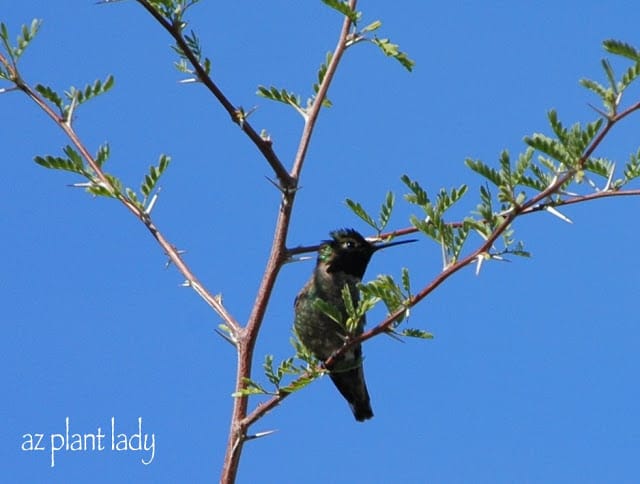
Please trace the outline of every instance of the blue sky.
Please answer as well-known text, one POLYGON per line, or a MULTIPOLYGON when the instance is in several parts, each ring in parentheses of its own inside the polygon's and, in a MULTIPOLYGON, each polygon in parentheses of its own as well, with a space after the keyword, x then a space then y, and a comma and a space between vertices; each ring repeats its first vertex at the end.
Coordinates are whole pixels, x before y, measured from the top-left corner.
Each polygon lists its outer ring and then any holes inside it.
MULTIPOLYGON (((279 432, 246 445, 238 482, 546 482, 636 482, 640 434, 637 343, 640 333, 636 307, 640 284, 637 252, 637 199, 626 197, 564 208, 573 226, 544 213, 524 218, 515 227, 534 258, 486 265, 478 278, 469 268, 448 281, 412 313, 410 325, 434 332, 435 340, 400 343, 382 336, 365 344, 365 368, 375 419, 358 425, 327 377, 289 398, 252 429, 279 432)), ((59 154, 68 141, 23 95, 0 95, 4 176, 0 178, 3 332, 0 347, 3 394, 0 439, 3 472, 17 482, 137 482, 216 482, 227 436, 235 362, 233 350, 213 332, 220 320, 182 281, 144 228, 118 204, 66 186, 79 180, 71 174, 48 171, 32 162, 34 155, 59 154), (51 468, 50 436, 64 432, 68 416, 71 433, 109 432, 113 416, 117 432, 135 433, 141 416, 144 433, 155 434, 156 450, 151 465, 148 452, 58 452, 51 468), (23 434, 45 434, 46 451, 22 452, 23 434)), ((602 39, 616 38, 639 45, 636 11, 625 2, 393 2, 359 1, 366 20, 382 19, 383 31, 417 62, 411 74, 367 44, 348 51, 329 94, 335 107, 322 112, 301 182, 289 238, 290 245, 317 243, 333 228, 367 229, 343 204, 348 196, 375 210, 388 190, 405 193, 399 177, 406 172, 430 191, 467 183, 471 189, 455 216, 474 209, 481 180, 464 166, 466 156, 494 163, 503 148, 519 154, 523 136, 547 129, 546 110, 556 108, 566 125, 593 120, 595 98, 577 84, 582 76, 601 80, 602 39)), ((84 105, 77 114, 76 128, 92 150, 108 140, 113 154, 106 167, 134 188, 161 152, 173 157, 153 216, 171 242, 187 251, 185 260, 213 293, 222 293, 227 307, 241 322, 248 316, 266 260, 279 201, 268 165, 202 86, 179 84, 170 39, 134 1, 101 6, 88 1, 42 2, 26 0, 3 8, 0 17, 14 34, 34 17, 45 20, 39 36, 22 59, 25 80, 64 89, 113 74, 117 82, 110 94, 84 105)), ((334 47, 341 19, 320 2, 201 2, 189 16, 213 65, 213 77, 233 102, 246 108, 259 107, 251 119, 256 129, 267 129, 282 160, 290 167, 302 124, 294 111, 255 96, 257 85, 274 85, 307 94, 326 52, 334 47)), ((312 270, 312 262, 286 265, 274 290, 256 352, 257 369, 265 353, 289 357, 293 298, 312 270)), ((366 278, 410 268, 415 287, 426 285, 440 270, 440 248, 424 238, 418 243, 376 254, 366 278)), ((620 162, 638 148, 638 115, 617 128, 598 153, 620 162)), ((399 203, 391 227, 406 227, 411 209, 399 203)), ((628 103, 639 100, 639 89, 630 89, 628 103)))

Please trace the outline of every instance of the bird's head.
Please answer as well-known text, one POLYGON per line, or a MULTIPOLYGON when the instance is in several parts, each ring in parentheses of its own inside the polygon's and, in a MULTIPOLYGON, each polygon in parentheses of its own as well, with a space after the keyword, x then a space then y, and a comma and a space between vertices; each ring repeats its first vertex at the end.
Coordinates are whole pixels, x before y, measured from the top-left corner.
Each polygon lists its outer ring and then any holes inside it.
POLYGON ((340 229, 330 233, 331 239, 324 241, 319 250, 318 260, 318 264, 325 264, 328 273, 343 272, 361 279, 372 256, 378 250, 396 245, 413 242, 417 239, 404 240, 392 242, 378 243, 373 243, 368 241, 358 232, 352 229, 340 229))

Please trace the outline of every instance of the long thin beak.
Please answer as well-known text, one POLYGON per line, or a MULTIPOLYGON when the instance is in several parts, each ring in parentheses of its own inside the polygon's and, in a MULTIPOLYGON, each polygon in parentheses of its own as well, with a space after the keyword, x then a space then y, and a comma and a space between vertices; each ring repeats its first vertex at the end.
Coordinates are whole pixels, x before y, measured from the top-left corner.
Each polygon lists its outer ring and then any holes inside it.
POLYGON ((374 245, 374 252, 379 250, 385 248, 397 245, 405 244, 415 242, 419 239, 409 239, 407 240, 395 241, 374 245))

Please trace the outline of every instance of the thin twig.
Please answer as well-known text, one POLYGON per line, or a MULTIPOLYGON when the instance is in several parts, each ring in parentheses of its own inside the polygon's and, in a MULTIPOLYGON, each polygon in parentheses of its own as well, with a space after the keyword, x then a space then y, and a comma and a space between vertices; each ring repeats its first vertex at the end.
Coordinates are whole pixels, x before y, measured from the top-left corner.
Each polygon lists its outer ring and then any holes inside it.
MULTIPOLYGON (((235 334, 240 331, 240 325, 225 308, 217 297, 211 294, 196 277, 181 257, 179 251, 164 236, 153 222, 149 214, 145 213, 124 195, 118 192, 95 159, 86 147, 69 122, 55 112, 39 94, 35 91, 20 77, 15 73, 14 79, 15 85, 43 110, 67 136, 85 160, 98 179, 99 183, 112 193, 131 213, 143 223, 162 248, 172 262, 187 280, 188 285, 194 289, 219 315, 235 334)), ((4 62, 2 58, 0 62, 4 62)))
POLYGON ((211 78, 188 45, 182 33, 181 25, 167 21, 157 9, 146 0, 137 0, 173 38, 177 45, 196 71, 198 80, 203 83, 220 103, 230 116, 233 122, 239 125, 262 154, 273 170, 281 185, 282 189, 290 189, 294 187, 294 181, 274 151, 271 141, 263 139, 255 130, 245 117, 239 116, 240 110, 233 105, 211 78))
MULTIPOLYGON (((630 190, 613 190, 597 192, 583 195, 576 195, 562 200, 535 205, 521 211, 520 216, 532 214, 544 210, 549 206, 558 207, 596 200, 604 198, 631 196, 640 196, 640 189, 634 189, 630 190)), ((301 254, 317 252, 320 247, 320 243, 315 245, 301 246, 288 249, 287 253, 289 257, 301 254)), ((379 234, 381 238, 396 237, 418 233, 420 230, 412 226, 401 229, 398 229, 388 233, 379 234)), ((460 221, 446 222, 447 226, 454 228, 463 226, 464 222, 460 221)))

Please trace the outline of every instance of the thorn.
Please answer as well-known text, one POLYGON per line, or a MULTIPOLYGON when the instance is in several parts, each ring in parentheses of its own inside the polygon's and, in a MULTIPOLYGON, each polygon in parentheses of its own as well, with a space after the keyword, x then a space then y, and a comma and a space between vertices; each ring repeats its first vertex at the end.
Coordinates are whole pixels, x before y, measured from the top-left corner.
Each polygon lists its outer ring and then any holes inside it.
POLYGON ((149 203, 145 209, 144 213, 148 215, 150 214, 154 207, 156 202, 157 202, 158 196, 161 190, 161 187, 159 187, 153 196, 149 203))
POLYGON ((506 216, 508 215, 515 210, 515 207, 511 207, 507 209, 502 211, 497 214, 499 216, 506 216))
POLYGON ((579 193, 570 191, 563 190, 565 191, 559 192, 563 195, 573 197, 578 197, 579 195, 579 193))
POLYGON ((282 193, 284 193, 284 189, 276 182, 267 176, 265 176, 266 179, 282 193))
MULTIPOLYGON (((181 249, 177 249, 174 247, 173 247, 179 256, 180 255, 184 254, 188 251, 181 249)), ((165 269, 169 267, 172 263, 172 261, 169 257, 167 261, 165 264, 165 269)))
POLYGON ((267 176, 264 177, 284 195, 289 195, 296 192, 303 187, 300 186, 288 187, 284 187, 279 183, 273 180, 267 176))
POLYGON ((383 333, 385 334, 393 339, 402 343, 406 343, 405 342, 401 337, 401 335, 402 334, 398 333, 392 329, 389 329, 383 333))
POLYGON ((2 94, 13 91, 17 90, 20 88, 13 86, 15 87, 1 88, 0 89, 0 94, 2 94))
POLYGON ((477 229, 475 229, 475 231, 484 241, 488 240, 488 235, 484 233, 477 229))
POLYGON ((213 330, 221 337, 230 344, 234 347, 237 347, 237 342, 234 338, 229 335, 218 329, 213 330))
POLYGON ((476 269, 475 273, 477 277, 479 275, 482 265, 486 257, 486 254, 482 253, 484 254, 479 254, 477 258, 476 269))
POLYGON ((109 189, 105 184, 100 181, 92 181, 88 182, 82 182, 71 184, 67 184, 68 187, 79 188, 101 187, 107 190, 109 190, 109 189))
POLYGON ((190 281, 188 280, 184 280, 180 285, 180 287, 191 287, 192 285, 190 281))
POLYGON ((615 163, 613 163, 605 186, 603 189, 604 192, 610 191, 611 189, 614 174, 615 170, 615 163))
POLYGON ((616 97, 615 102, 615 104, 614 104, 616 107, 620 104, 622 96, 622 92, 619 92, 616 97))
POLYGON ((78 91, 75 91, 70 105, 67 114, 67 118, 64 122, 64 124, 68 126, 67 127, 71 128, 71 125, 74 112, 77 106, 78 98, 78 91))
POLYGON ((183 84, 196 83, 200 81, 198 79, 194 77, 195 78, 190 78, 179 80, 178 83, 183 84))
POLYGON ((290 263, 301 262, 314 259, 314 257, 312 256, 293 256, 291 257, 290 257, 284 262, 285 264, 290 263))
POLYGON ((254 112, 258 110, 259 106, 256 105, 248 110, 244 115, 245 119, 248 119, 254 112))
POLYGON ((443 263, 443 269, 445 269, 448 267, 449 263, 448 257, 446 251, 445 245, 443 240, 440 241, 442 259, 443 263))
POLYGON ((590 103, 587 103, 590 108, 591 108, 603 117, 607 119, 611 118, 610 117, 610 115, 601 110, 590 103))
POLYGON ((552 206, 546 206, 544 209, 553 215, 570 224, 573 224, 572 220, 564 215, 552 206))
POLYGON ((585 176, 585 178, 588 184, 597 192, 599 192, 600 191, 595 183, 590 178, 585 176))
POLYGON ((271 430, 260 432, 258 432, 252 435, 247 435, 245 438, 246 441, 261 438, 272 434, 278 431, 277 429, 273 429, 275 430, 271 430))

